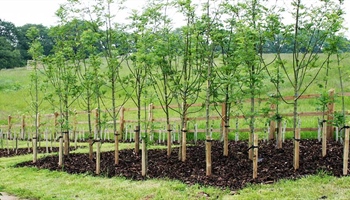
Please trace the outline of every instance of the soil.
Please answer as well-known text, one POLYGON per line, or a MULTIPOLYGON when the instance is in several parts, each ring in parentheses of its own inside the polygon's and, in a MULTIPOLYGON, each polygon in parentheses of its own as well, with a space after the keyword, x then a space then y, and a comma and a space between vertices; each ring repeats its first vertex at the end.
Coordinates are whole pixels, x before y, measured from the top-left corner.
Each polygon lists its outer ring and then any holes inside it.
MULTIPOLYGON (((15 148, 9 148, 8 150, 6 149, 0 149, 0 158, 3 157, 10 157, 14 156, 23 155, 31 154, 33 153, 32 148, 18 148, 16 151, 15 148)), ((40 153, 46 153, 46 147, 37 147, 37 152, 40 153)), ((49 146, 48 151, 48 153, 57 152, 58 152, 58 147, 52 147, 52 150, 49 146)), ((76 148, 72 148, 71 146, 70 150, 74 150, 76 148)))
MULTIPOLYGON (((244 187, 248 184, 266 183, 272 183, 282 178, 295 179, 308 175, 321 173, 325 173, 337 176, 342 176, 343 164, 343 145, 334 141, 327 142, 327 155, 322 157, 322 144, 316 140, 302 140, 300 143, 300 168, 295 171, 293 167, 293 140, 288 140, 283 145, 283 149, 276 149, 275 145, 275 141, 266 142, 260 141, 259 148, 258 178, 252 179, 252 161, 248 159, 248 146, 246 142, 230 142, 229 147, 229 157, 223 157, 223 142, 214 141, 212 147, 212 176, 206 176, 205 150, 204 142, 200 142, 196 145, 187 147, 187 160, 184 162, 178 160, 178 148, 174 148, 169 159, 166 154, 166 150, 153 149, 148 151, 148 173, 146 177, 141 176, 141 153, 137 156, 132 149, 124 150, 120 150, 120 161, 119 165, 114 165, 114 152, 105 152, 101 154, 101 176, 108 177, 121 176, 135 180, 143 180, 151 178, 161 178, 176 179, 190 185, 195 184, 218 187, 224 189, 236 190, 244 187)), ((39 160, 34 165, 31 161, 18 164, 18 167, 31 166, 53 170, 63 171, 74 174, 81 173, 85 173, 95 175, 95 159, 89 161, 88 154, 72 154, 64 159, 64 167, 58 167, 58 157, 54 155, 45 157, 39 160)))

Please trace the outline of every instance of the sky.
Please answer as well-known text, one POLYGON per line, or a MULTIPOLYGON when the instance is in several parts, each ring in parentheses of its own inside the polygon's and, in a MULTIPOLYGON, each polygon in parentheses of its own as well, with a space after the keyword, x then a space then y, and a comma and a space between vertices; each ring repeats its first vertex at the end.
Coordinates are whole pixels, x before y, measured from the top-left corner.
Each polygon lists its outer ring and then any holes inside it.
MULTIPOLYGON (((55 13, 59 7, 59 5, 65 2, 67 0, 0 0, 0 19, 14 23, 17 26, 21 26, 28 23, 35 24, 42 24, 45 26, 49 27, 57 23, 57 17, 55 17, 55 13)), ((140 9, 144 4, 145 0, 127 0, 126 7, 134 9, 140 9)), ((345 18, 347 20, 345 24, 346 27, 350 28, 350 0, 344 0, 344 7, 347 12, 345 18)), ((350 30, 346 32, 346 37, 350 38, 350 30)), ((282 0, 281 1, 287 2, 290 0, 282 0)), ((203 1, 201 0, 197 0, 198 2, 203 1)), ((270 0, 275 1, 277 0, 270 0)))

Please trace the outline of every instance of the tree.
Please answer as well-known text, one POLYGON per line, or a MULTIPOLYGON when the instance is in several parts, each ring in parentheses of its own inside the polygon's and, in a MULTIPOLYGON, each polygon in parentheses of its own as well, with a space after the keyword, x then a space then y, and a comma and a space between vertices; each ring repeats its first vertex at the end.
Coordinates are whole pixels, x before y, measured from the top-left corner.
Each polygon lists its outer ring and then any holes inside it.
POLYGON ((64 148, 64 155, 69 156, 69 129, 70 131, 69 117, 72 111, 70 109, 73 104, 81 94, 81 87, 78 80, 78 70, 74 62, 79 58, 79 54, 77 54, 77 48, 79 44, 76 32, 71 30, 75 30, 75 23, 67 23, 66 18, 66 11, 62 5, 56 14, 61 20, 61 24, 54 27, 50 30, 51 37, 53 38, 55 43, 53 51, 54 53, 44 58, 43 63, 44 69, 44 73, 47 79, 46 81, 53 89, 51 93, 48 93, 48 99, 54 107, 58 108, 60 115, 60 120, 59 120, 61 132, 64 138, 65 143, 64 148))
MULTIPOLYGON (((299 0, 293 0, 290 5, 291 16, 294 20, 294 23, 285 25, 281 29, 281 34, 288 39, 283 41, 282 45, 293 46, 293 54, 292 62, 290 63, 282 58, 281 52, 277 53, 277 58, 287 80, 286 82, 293 88, 294 98, 293 102, 288 102, 283 99, 286 103, 293 104, 294 109, 293 113, 294 143, 296 150, 294 156, 294 168, 299 169, 299 143, 300 135, 297 130, 298 116, 298 100, 315 80, 320 72, 324 67, 329 57, 324 58, 319 55, 320 53, 319 49, 323 49, 324 46, 328 38, 336 34, 342 27, 342 20, 343 12, 340 6, 342 1, 313 1, 312 3, 299 0), (311 76, 310 80, 305 78, 311 76), (309 70, 313 70, 312 74, 309 70)), ((282 96, 279 91, 281 98, 282 96)))
POLYGON ((0 20, 0 69, 2 69, 18 67, 25 65, 25 61, 21 59, 21 53, 19 50, 18 45, 19 41, 17 28, 16 27, 13 23, 0 20))
POLYGON ((8 40, 4 37, 0 36, 0 69, 7 69, 16 67, 22 65, 19 62, 21 58, 20 56, 20 52, 14 48, 8 40))
POLYGON ((165 114, 166 120, 166 125, 168 133, 167 140, 167 154, 169 158, 171 154, 171 144, 172 140, 171 135, 170 112, 170 105, 173 99, 173 95, 170 91, 169 87, 170 80, 173 73, 172 68, 180 56, 178 51, 180 42, 180 34, 178 34, 173 30, 171 25, 172 21, 167 15, 167 11, 171 5, 167 0, 164 4, 162 0, 156 0, 151 4, 153 12, 159 13, 153 17, 153 21, 158 21, 158 23, 155 23, 153 27, 153 33, 155 37, 152 43, 153 45, 151 53, 151 57, 153 58, 152 65, 152 70, 149 70, 150 80, 159 102, 165 114))
POLYGON ((33 160, 34 164, 37 160, 36 149, 39 132, 40 125, 38 122, 40 104, 41 105, 43 101, 43 99, 39 99, 40 84, 39 79, 39 71, 38 67, 43 53, 43 48, 40 42, 39 41, 39 31, 35 27, 31 27, 26 34, 29 40, 30 47, 28 51, 28 52, 32 57, 34 62, 33 65, 34 68, 33 73, 31 76, 31 88, 30 92, 31 96, 31 103, 30 105, 34 111, 35 115, 35 123, 34 125, 35 129, 35 133, 33 137, 33 144, 34 142, 33 153, 34 153, 33 160))
POLYGON ((173 110, 180 115, 181 121, 182 138, 180 156, 183 163, 186 159, 186 142, 187 120, 187 116, 190 112, 189 110, 190 106, 196 102, 199 97, 199 93, 204 82, 202 63, 204 55, 200 44, 204 41, 202 33, 196 12, 197 6, 190 0, 188 1, 179 1, 175 2, 175 6, 184 17, 186 21, 186 25, 181 28, 181 36, 182 40, 181 45, 180 54, 182 58, 181 63, 176 63, 171 70, 173 72, 170 89, 178 105, 178 110, 173 110))

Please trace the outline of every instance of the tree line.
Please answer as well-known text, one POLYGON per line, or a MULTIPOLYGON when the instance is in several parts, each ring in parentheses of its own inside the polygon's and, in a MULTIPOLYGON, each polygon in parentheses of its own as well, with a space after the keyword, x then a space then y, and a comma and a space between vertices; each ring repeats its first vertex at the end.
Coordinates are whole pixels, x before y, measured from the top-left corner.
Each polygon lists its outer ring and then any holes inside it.
MULTIPOLYGON (((6 69, 25 66, 27 64, 27 60, 31 60, 32 56, 28 53, 30 41, 26 34, 30 27, 35 27, 39 30, 40 36, 40 41, 44 49, 44 55, 48 55, 53 53, 52 49, 54 45, 54 34, 49 32, 54 31, 54 27, 47 27, 40 24, 27 24, 17 27, 11 22, 5 21, 0 19, 0 69, 6 69)), ((262 53, 293 53, 293 45, 290 43, 284 43, 277 47, 276 42, 281 41, 289 41, 293 40, 292 36, 287 34, 277 33, 274 38, 265 38, 262 48, 262 53)), ((78 20, 71 32, 78 31, 82 32, 89 28, 85 25, 90 22, 85 19, 76 19, 78 20)), ((342 46, 338 48, 343 52, 349 52, 350 50, 349 39, 341 35, 340 34, 338 40, 341 40, 342 46)), ((327 40, 323 45, 315 47, 313 50, 323 54, 331 44, 327 40)), ((180 36, 182 27, 176 27, 169 30, 169 33, 180 36)), ((328 30, 324 30, 320 27, 314 35, 314 39, 324 34, 328 30)), ((219 44, 215 44, 214 51, 217 53, 222 52, 226 53, 226 50, 222 48, 219 44)), ((131 34, 125 29, 114 30, 120 32, 119 35, 131 36, 131 34)), ((102 53, 102 49, 103 47, 101 43, 96 43, 98 53, 102 53)), ((130 51, 124 53, 130 53, 137 50, 134 48, 124 48, 125 51, 130 51)), ((301 30, 299 34, 308 37, 307 30, 301 30)), ((116 41, 114 45, 119 47, 123 41, 116 41)), ((303 47, 300 51, 307 51, 307 47, 303 47)), ((202 26, 198 31, 204 31, 202 26)), ((221 26, 224 25, 224 21, 221 21, 221 26)), ((73 23, 67 20, 67 27, 69 23, 73 23)), ((103 29, 98 31, 102 33, 103 29)))

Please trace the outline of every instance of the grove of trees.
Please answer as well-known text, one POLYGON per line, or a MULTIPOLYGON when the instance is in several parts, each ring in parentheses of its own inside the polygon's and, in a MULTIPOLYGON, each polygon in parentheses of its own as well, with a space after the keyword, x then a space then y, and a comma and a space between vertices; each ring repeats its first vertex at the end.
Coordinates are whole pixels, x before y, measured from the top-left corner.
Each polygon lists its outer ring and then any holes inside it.
MULTIPOLYGON (((234 0, 219 1, 215 0, 200 1, 188 0, 147 0, 143 10, 135 10, 126 18, 122 13, 124 0, 96 0, 87 5, 85 0, 68 0, 56 13, 60 23, 56 26, 48 28, 40 25, 26 25, 22 27, 15 27, 12 23, 0 21, 0 69, 22 66, 29 59, 42 63, 41 75, 43 83, 38 83, 36 78, 33 84, 42 84, 46 90, 45 100, 49 101, 61 115, 60 122, 62 135, 66 138, 65 155, 69 155, 68 144, 69 116, 73 111, 71 107, 76 101, 89 113, 88 120, 91 124, 91 113, 93 108, 106 109, 114 124, 113 128, 116 138, 116 146, 121 130, 117 130, 117 117, 121 107, 129 98, 138 109, 138 128, 148 129, 147 124, 142 127, 141 108, 156 100, 162 105, 169 128, 169 112, 174 111, 181 119, 182 139, 180 157, 181 161, 186 161, 186 116, 191 112, 198 112, 190 109, 192 104, 200 102, 206 107, 206 115, 210 116, 209 103, 225 103, 225 127, 229 124, 229 116, 242 111, 249 124, 250 132, 250 142, 254 140, 256 118, 261 112, 257 107, 257 98, 261 96, 264 90, 264 80, 271 80, 276 89, 273 95, 282 102, 294 105, 294 129, 298 122, 298 99, 315 80, 320 71, 325 70, 332 55, 339 55, 350 50, 349 41, 342 35, 344 30, 342 1, 334 0, 292 0, 282 5, 274 3, 279 1, 249 0, 244 1, 234 0), (283 85, 292 88, 295 99, 290 102, 280 99, 283 95, 280 89, 283 85), (249 108, 242 108, 242 99, 250 99, 249 108), (41 55, 26 52, 30 49, 40 49, 41 55), (181 27, 173 26, 178 19, 184 23, 181 27), (178 104, 178 108, 169 108, 170 103, 178 104), (292 59, 285 59, 285 53, 292 55, 292 59), (178 18, 173 18, 168 15, 175 12, 178 18), (230 108, 234 106, 238 109, 234 113, 230 108), (26 34, 29 29, 31 34, 26 34)), ((295 145, 298 145, 299 134, 295 131, 295 145)), ((103 124, 103 116, 99 115, 99 127, 103 124)), ((209 122, 205 127, 209 138, 209 122)), ((116 147, 116 164, 118 163, 118 148, 116 147)), ((91 137, 93 131, 90 124, 89 132, 91 137)), ((134 151, 138 153, 138 141, 134 151)), ((276 119, 281 120, 277 110, 276 119)), ((147 139, 147 130, 142 137, 147 139)), ((97 126, 97 133, 102 129, 97 126)), ((297 169, 299 163, 294 163, 297 169)), ((227 131, 223 137, 227 138, 227 131)))

